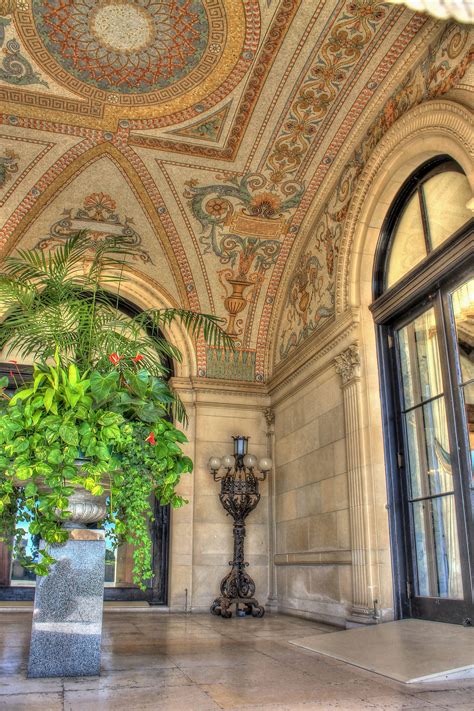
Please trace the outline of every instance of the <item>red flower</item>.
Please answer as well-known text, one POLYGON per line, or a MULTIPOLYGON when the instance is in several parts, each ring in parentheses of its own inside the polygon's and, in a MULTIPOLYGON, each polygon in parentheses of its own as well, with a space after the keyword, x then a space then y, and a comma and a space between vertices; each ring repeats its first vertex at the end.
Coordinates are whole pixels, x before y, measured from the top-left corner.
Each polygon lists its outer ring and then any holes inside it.
POLYGON ((115 352, 111 354, 108 357, 110 361, 113 365, 118 365, 119 361, 121 360, 122 356, 120 356, 116 353, 115 352))
POLYGON ((137 363, 142 360, 143 360, 144 356, 140 354, 137 353, 137 355, 131 359, 133 362, 137 363))
POLYGON ((153 430, 145 440, 145 442, 149 442, 151 445, 155 445, 156 443, 155 438, 153 430))

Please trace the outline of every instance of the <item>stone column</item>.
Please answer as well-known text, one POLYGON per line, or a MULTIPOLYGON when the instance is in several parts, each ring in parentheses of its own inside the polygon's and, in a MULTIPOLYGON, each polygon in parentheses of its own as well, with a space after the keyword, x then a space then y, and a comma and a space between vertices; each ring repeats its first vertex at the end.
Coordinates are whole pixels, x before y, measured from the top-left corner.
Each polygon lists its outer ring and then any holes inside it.
MULTIPOLYGON (((277 611, 277 581, 276 568, 274 559, 276 551, 276 496, 275 467, 274 465, 268 476, 268 511, 269 533, 269 593, 266 607, 273 611, 277 611)), ((275 417, 275 413, 271 408, 267 408, 264 412, 267 428, 267 454, 275 465, 275 431, 274 427, 275 417)))
POLYGON ((352 607, 347 626, 355 623, 372 624, 376 622, 374 604, 374 588, 372 578, 372 554, 370 530, 370 520, 371 502, 369 498, 369 487, 367 481, 367 455, 363 430, 363 413, 361 399, 360 370, 360 356, 358 344, 354 343, 334 359, 336 372, 341 376, 343 394, 349 499, 349 507, 352 556, 352 607))

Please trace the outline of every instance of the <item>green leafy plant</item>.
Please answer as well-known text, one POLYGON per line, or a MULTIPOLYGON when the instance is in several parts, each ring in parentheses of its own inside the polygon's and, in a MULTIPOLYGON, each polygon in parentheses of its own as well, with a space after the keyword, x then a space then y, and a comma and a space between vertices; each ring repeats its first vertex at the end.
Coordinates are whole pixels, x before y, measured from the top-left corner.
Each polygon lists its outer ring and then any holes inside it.
POLYGON ((8 379, 0 380, 2 396, 0 403, 0 538, 13 541, 22 564, 45 576, 54 559, 47 547, 39 560, 25 556, 21 542, 25 531, 15 528, 19 510, 31 533, 40 537, 48 544, 61 544, 69 534, 61 525, 69 518, 68 498, 79 485, 95 496, 108 495, 107 524, 116 545, 126 542, 134 545, 133 581, 143 587, 152 574, 149 527, 153 517, 153 496, 163 504, 179 506, 185 502, 175 491, 181 475, 192 471, 192 461, 182 453, 181 445, 188 440, 171 422, 173 416, 183 423, 187 419, 183 406, 166 381, 163 357, 182 359, 179 350, 163 338, 160 328, 177 319, 196 337, 201 334, 214 344, 231 345, 217 318, 180 309, 149 310, 130 317, 119 309, 119 292, 133 247, 123 238, 104 241, 93 252, 86 233, 78 233, 49 255, 35 251, 23 251, 6 261, 5 271, 0 277, 0 303, 6 316, 1 326, 0 344, 8 353, 13 349, 22 356, 32 356, 36 361, 31 382, 21 382, 13 396, 7 395, 8 379))

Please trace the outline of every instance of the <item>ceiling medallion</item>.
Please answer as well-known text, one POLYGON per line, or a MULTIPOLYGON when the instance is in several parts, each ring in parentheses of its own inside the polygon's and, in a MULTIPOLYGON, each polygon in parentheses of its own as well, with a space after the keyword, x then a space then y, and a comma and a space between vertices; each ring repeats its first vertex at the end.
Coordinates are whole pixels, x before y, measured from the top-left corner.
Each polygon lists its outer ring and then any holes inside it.
POLYGON ((257 24, 248 21, 255 8, 255 0, 142 0, 77 0, 71 3, 60 0, 32 0, 29 10, 18 14, 18 30, 25 47, 40 67, 58 83, 90 102, 99 102, 122 117, 150 116, 148 107, 154 106, 153 116, 160 116, 186 110, 191 118, 195 113, 192 107, 202 103, 205 111, 231 92, 250 67, 241 55, 258 41, 257 24))
POLYGON ((119 0, 82 0, 67 4, 60 0, 33 0, 34 19, 37 31, 49 53, 66 72, 85 84, 106 91, 123 94, 144 94, 176 83, 191 72, 199 63, 208 44, 209 26, 203 2, 196 0, 177 2, 150 0, 139 0, 133 4, 119 0))
POLYGON ((125 94, 141 94, 160 89, 175 83, 190 73, 199 63, 208 44, 209 26, 203 2, 199 0, 187 0, 172 3, 168 0, 139 0, 133 4, 119 0, 106 0, 98 3, 94 0, 82 0, 67 4, 60 0, 33 0, 34 18, 37 31, 49 53, 66 72, 85 84, 107 91, 125 94))

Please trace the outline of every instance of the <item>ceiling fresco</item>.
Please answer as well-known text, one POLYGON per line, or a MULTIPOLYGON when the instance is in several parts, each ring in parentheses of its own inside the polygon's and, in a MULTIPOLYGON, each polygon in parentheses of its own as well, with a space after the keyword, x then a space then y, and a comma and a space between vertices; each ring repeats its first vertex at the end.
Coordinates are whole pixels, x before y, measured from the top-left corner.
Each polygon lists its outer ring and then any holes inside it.
POLYGON ((465 82, 473 36, 468 27, 436 21, 406 9, 373 0, 136 0, 0 0, 0 254, 5 255, 20 245, 52 250, 68 233, 82 227, 90 230, 91 246, 107 234, 126 233, 139 249, 135 270, 158 289, 165 301, 220 315, 237 346, 232 354, 198 345, 198 376, 262 382, 269 377, 274 361, 286 360, 307 337, 335 318, 334 295, 339 245, 350 201, 366 161, 383 134, 408 108, 447 93, 465 82))

